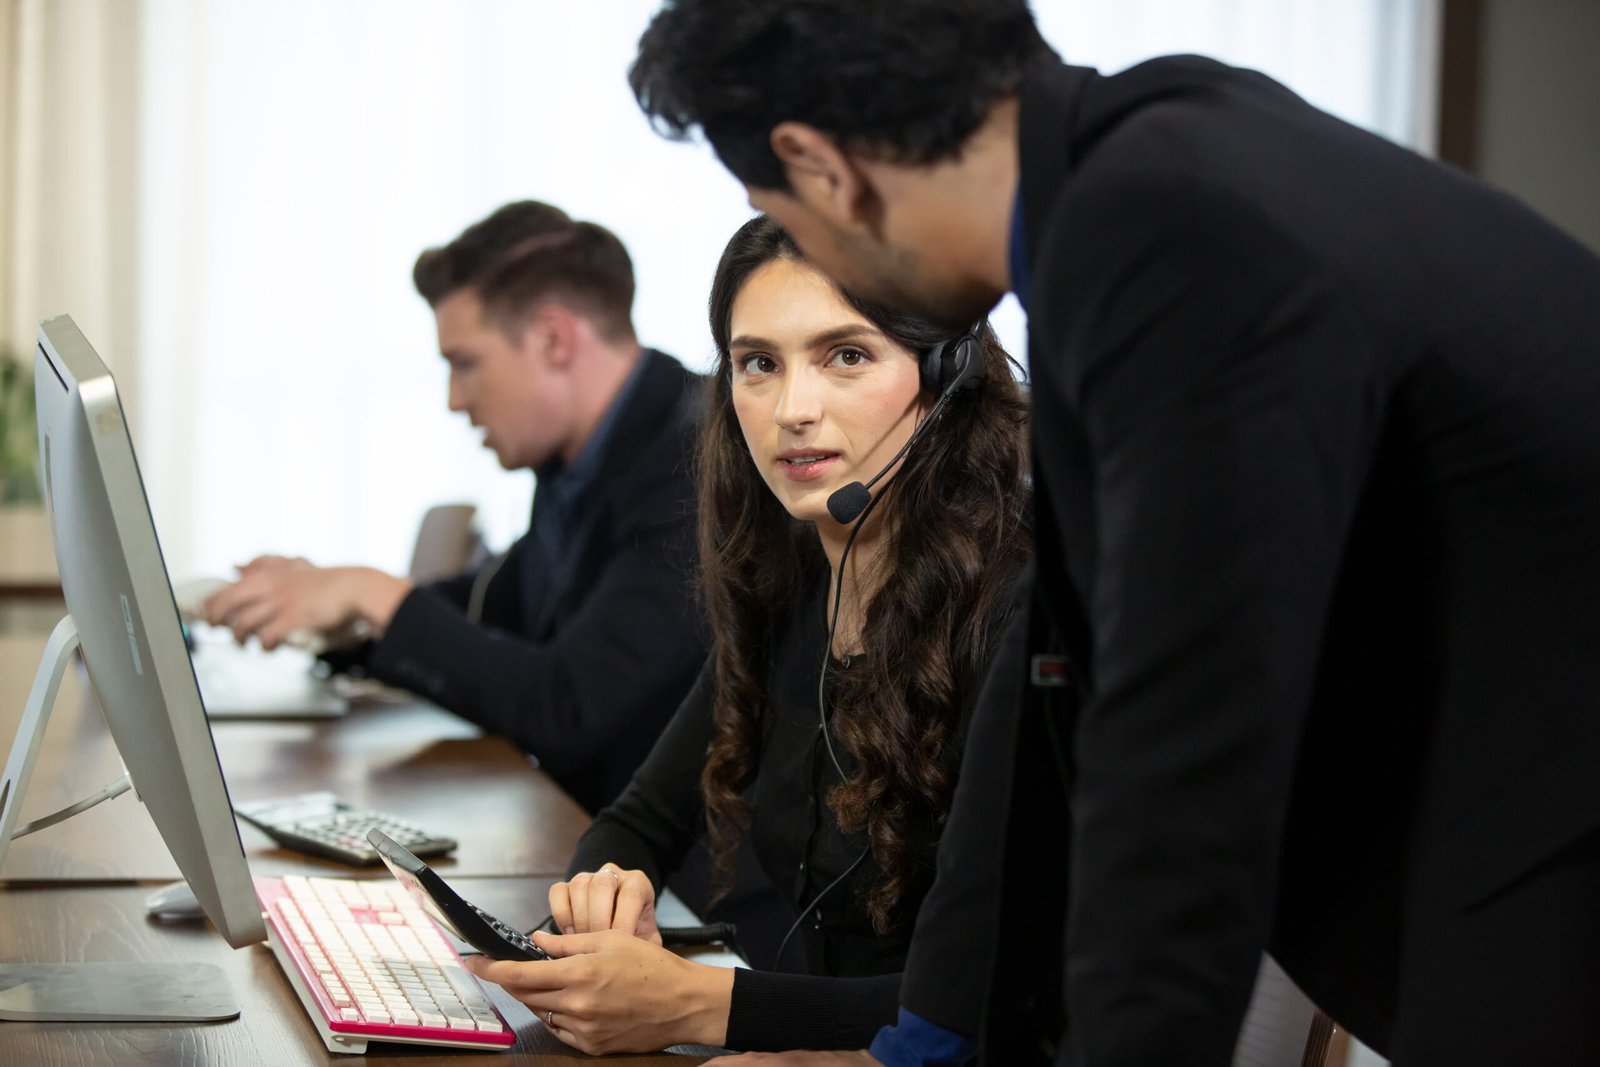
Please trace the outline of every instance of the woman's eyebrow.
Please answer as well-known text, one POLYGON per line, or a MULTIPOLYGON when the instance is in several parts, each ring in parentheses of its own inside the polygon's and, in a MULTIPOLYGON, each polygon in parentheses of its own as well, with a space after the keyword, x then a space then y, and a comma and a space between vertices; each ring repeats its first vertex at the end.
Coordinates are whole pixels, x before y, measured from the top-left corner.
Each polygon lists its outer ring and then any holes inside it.
MULTIPOLYGON (((807 339, 804 346, 810 350, 852 340, 881 339, 883 335, 881 331, 864 324, 852 324, 823 331, 807 339)), ((729 349, 774 349, 783 347, 771 340, 751 335, 740 335, 729 342, 729 349)))
POLYGON ((816 334, 808 340, 807 347, 813 349, 829 346, 847 341, 876 339, 883 336, 881 331, 864 324, 850 324, 816 334))

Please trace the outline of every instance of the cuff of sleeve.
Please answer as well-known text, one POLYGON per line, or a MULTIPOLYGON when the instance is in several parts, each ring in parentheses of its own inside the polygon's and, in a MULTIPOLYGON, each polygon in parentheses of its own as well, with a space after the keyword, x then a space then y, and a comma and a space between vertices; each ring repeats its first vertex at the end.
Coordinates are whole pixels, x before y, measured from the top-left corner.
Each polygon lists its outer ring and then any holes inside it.
POLYGON ((881 1029, 870 1046, 869 1053, 885 1067, 963 1067, 975 1058, 977 1047, 974 1040, 927 1021, 901 1007, 897 1024, 881 1029))
POLYGON ((470 628, 463 615, 431 589, 415 588, 401 601, 384 635, 375 645, 366 660, 369 672, 384 681, 401 686, 441 705, 449 705, 450 679, 439 665, 457 660, 465 651, 456 632, 463 626, 470 628))
POLYGON ((850 978, 756 971, 742 968, 735 972, 728 1026, 727 1047, 741 1051, 789 1051, 797 1049, 860 1049, 883 1023, 894 1016, 900 978, 898 974, 850 978))

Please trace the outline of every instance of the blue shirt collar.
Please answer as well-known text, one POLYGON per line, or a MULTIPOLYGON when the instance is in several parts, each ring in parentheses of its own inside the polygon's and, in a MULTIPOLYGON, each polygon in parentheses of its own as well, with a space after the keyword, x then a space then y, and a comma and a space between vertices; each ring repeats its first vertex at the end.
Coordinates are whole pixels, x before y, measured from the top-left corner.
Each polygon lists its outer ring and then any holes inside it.
POLYGON ((1026 251, 1021 184, 1019 180, 1014 196, 1009 237, 1009 268, 1011 289, 1021 303, 1026 307, 1028 291, 1028 263, 1026 251))
POLYGON ((639 388, 645 366, 651 356, 650 350, 644 350, 579 453, 569 464, 557 460, 553 461, 537 472, 538 480, 567 500, 576 500, 597 477, 610 439, 623 411, 639 388))

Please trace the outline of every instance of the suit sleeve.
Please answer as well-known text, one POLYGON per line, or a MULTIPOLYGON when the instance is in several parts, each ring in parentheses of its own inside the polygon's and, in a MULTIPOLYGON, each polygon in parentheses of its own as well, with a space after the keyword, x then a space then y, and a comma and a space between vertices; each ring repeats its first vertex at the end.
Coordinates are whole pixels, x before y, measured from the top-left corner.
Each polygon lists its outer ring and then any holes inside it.
POLYGON ((500 581, 514 581, 519 558, 513 553, 508 553, 503 560, 489 559, 478 568, 468 572, 439 580, 422 587, 424 591, 431 593, 462 611, 466 611, 470 603, 472 590, 485 570, 496 567, 493 577, 500 581))
MULTIPOLYGON (((620 550, 607 563, 580 609, 550 641, 536 642, 490 625, 475 625, 444 591, 425 587, 406 598, 368 661, 375 676, 403 686, 532 752, 558 780, 581 775, 637 724, 637 715, 662 693, 682 693, 704 653, 703 624, 695 613, 688 570, 694 522, 684 503, 685 488, 677 479, 667 479, 651 494, 631 502, 626 513, 636 524, 620 550)), ((494 584, 511 579, 497 574, 494 584)))
POLYGON ((658 893, 696 840, 703 826, 704 807, 698 782, 715 729, 713 720, 714 660, 708 657, 696 682, 647 757, 618 799, 602 810, 580 840, 567 874, 595 870, 608 862, 647 873, 658 893))
POLYGON ((727 1034, 727 1048, 743 1051, 791 1051, 797 1049, 850 1049, 866 1047, 881 1028, 895 1019, 901 975, 897 973, 859 977, 836 977, 739 969, 735 972, 727 1034))
MULTIPOLYGON (((900 1004, 920 1019, 972 1039, 979 1035, 984 998, 996 957, 1003 837, 995 824, 1005 825, 1017 723, 1025 697, 1029 612, 1018 609, 1006 625, 979 693, 968 729, 950 816, 938 843, 935 881, 919 908, 900 993, 900 1004)), ((1031 567, 1018 586, 1031 589, 1031 567)))
MULTIPOLYGON (((1084 596, 1092 634, 1091 689, 1075 733, 1071 874, 1064 954, 1066 1032, 1059 1063, 1227 1065, 1270 929, 1291 780, 1318 667, 1319 647, 1346 536, 1381 418, 1370 347, 1341 294, 1281 231, 1244 204, 1179 181, 1124 182, 1076 202, 1057 243, 1105 252, 1077 276, 1063 271, 1050 287, 1070 301, 1049 337, 1071 339, 1037 375, 1036 419, 1074 418, 1086 440, 1093 516, 1060 517, 1092 532, 1084 596)), ((1060 459, 1040 448, 1042 480, 1060 459)))
MULTIPOLYGON (((473 588, 484 568, 498 566, 492 559, 474 570, 437 581, 411 591, 396 610, 396 617, 405 610, 406 602, 420 595, 432 595, 463 611, 467 609, 473 588)), ((363 673, 372 673, 371 658, 379 643, 370 639, 353 646, 330 649, 320 653, 318 658, 338 673, 358 670, 363 673)), ((509 553, 494 575, 503 581, 518 566, 514 553, 509 553)))

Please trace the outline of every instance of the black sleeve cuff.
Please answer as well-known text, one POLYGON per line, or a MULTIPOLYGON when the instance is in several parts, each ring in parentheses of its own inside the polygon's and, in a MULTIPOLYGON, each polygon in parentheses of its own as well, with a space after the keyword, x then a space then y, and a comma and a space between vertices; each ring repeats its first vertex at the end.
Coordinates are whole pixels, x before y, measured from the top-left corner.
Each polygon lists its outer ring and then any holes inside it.
POLYGON ((454 708, 456 704, 450 678, 438 665, 472 659, 470 646, 481 639, 476 627, 440 595, 426 588, 415 588, 403 599, 392 617, 384 635, 367 656, 367 670, 383 681, 401 686, 440 705, 454 708))
POLYGON ((867 1047, 880 1028, 895 1022, 898 1012, 899 973, 857 979, 788 974, 740 969, 735 973, 726 1046, 739 1051, 779 1051, 809 1049, 858 1049, 867 1047))

